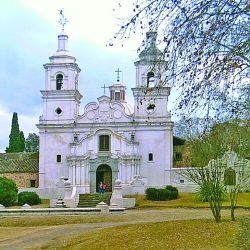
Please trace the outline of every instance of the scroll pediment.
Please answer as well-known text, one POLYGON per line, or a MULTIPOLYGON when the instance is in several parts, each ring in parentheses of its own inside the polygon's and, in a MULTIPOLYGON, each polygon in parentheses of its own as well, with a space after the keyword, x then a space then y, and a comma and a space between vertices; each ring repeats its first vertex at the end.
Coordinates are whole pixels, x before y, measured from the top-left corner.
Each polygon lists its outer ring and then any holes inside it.
POLYGON ((128 122, 132 120, 132 115, 127 115, 125 112, 125 108, 122 103, 118 102, 114 102, 107 96, 102 96, 97 99, 99 103, 93 102, 90 103, 85 106, 84 113, 83 115, 79 117, 78 123, 100 123, 119 122, 128 122))

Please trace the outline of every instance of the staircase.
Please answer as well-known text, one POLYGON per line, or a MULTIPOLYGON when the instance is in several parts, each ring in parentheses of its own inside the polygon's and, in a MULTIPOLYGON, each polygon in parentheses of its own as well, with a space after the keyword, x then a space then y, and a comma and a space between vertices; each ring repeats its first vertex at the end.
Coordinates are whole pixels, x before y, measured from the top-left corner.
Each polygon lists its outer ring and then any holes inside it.
POLYGON ((88 194, 79 194, 79 200, 78 207, 94 207, 99 203, 103 201, 104 202, 109 205, 110 205, 110 201, 112 193, 107 192, 103 194, 98 193, 88 194))

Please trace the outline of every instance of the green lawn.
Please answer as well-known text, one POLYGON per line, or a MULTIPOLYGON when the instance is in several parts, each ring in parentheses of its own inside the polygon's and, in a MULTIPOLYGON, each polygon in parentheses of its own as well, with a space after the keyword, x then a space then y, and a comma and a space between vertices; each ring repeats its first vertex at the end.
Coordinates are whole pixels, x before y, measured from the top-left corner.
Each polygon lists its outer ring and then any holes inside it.
MULTIPOLYGON (((165 207, 178 207, 199 208, 208 208, 210 203, 206 202, 197 201, 196 196, 196 194, 188 193, 180 193, 178 199, 167 201, 150 201, 145 199, 145 196, 141 195, 131 196, 128 197, 135 197, 136 199, 137 208, 151 208, 160 207, 158 208, 165 207)), ((237 205, 239 207, 250 208, 250 193, 239 193, 237 205)), ((223 202, 223 207, 228 207, 230 206, 230 202, 228 199, 223 202)))

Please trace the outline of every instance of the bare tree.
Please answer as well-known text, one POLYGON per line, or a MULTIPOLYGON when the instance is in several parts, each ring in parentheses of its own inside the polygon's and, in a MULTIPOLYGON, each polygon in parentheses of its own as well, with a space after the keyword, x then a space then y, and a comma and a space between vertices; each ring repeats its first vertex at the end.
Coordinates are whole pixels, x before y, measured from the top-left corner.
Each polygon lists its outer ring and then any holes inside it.
MULTIPOLYGON (((131 37, 135 33, 139 31, 145 32, 150 29, 158 32, 158 42, 163 48, 163 55, 166 62, 166 68, 167 74, 166 81, 179 89, 180 97, 177 105, 179 113, 186 116, 194 111, 198 110, 204 115, 214 115, 217 119, 220 115, 235 117, 249 117, 248 111, 250 106, 249 97, 250 47, 250 27, 249 23, 250 13, 250 5, 248 0, 206 0, 134 0, 132 6, 131 12, 132 14, 123 19, 119 31, 114 35, 115 39, 120 39, 125 40, 131 37)), ((125 3, 122 0, 118 3, 121 9, 125 3)))

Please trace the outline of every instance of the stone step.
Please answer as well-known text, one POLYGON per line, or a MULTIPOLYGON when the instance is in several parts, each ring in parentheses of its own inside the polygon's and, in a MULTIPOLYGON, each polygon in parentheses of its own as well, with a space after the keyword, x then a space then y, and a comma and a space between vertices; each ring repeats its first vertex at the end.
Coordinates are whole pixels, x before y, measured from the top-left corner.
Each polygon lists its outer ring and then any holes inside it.
POLYGON ((78 207, 94 207, 99 203, 103 201, 109 205, 112 193, 106 193, 102 194, 98 193, 93 193, 95 194, 80 194, 79 196, 79 200, 78 207))

